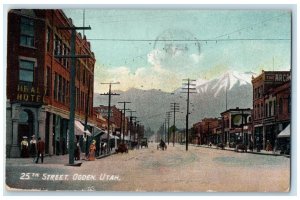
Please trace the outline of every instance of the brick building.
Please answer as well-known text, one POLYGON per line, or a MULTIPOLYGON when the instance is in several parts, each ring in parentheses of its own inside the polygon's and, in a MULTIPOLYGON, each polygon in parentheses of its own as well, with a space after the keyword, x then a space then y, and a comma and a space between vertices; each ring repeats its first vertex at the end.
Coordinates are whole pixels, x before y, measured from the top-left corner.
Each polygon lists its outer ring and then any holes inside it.
MULTIPOLYGON (((33 135, 40 137, 46 142, 46 154, 63 153, 62 150, 67 151, 68 133, 70 90, 70 59, 62 58, 57 58, 53 55, 70 55, 70 43, 71 31, 59 29, 59 27, 68 27, 73 26, 72 20, 67 18, 62 10, 42 10, 23 9, 19 10, 12 10, 8 13, 7 56, 7 123, 6 130, 7 134, 6 147, 8 157, 20 157, 20 142, 23 136, 27 136, 29 138, 33 135), (54 141, 59 139, 59 144, 54 141), (61 152, 56 152, 59 148, 61 152)), ((93 124, 93 87, 95 58, 89 42, 77 32, 75 46, 76 54, 85 54, 90 55, 90 58, 82 58, 76 60, 76 78, 75 82, 76 90, 76 99, 75 118, 79 121, 84 121, 86 106, 88 111, 88 122, 93 124)))
POLYGON ((223 130, 220 132, 224 132, 222 140, 225 145, 229 146, 229 143, 236 143, 234 144, 241 143, 248 144, 251 139, 252 131, 252 110, 249 108, 240 108, 238 107, 234 109, 229 109, 221 113, 221 118, 223 126, 223 130))
POLYGON ((210 141, 213 142, 213 137, 214 139, 213 132, 214 134, 214 129, 218 128, 219 124, 219 119, 217 118, 204 118, 199 122, 193 125, 195 132, 196 136, 197 134, 199 139, 198 144, 202 145, 205 144, 209 144, 210 141))
POLYGON ((276 134, 282 129, 282 125, 287 126, 290 116, 290 112, 285 112, 282 110, 288 111, 290 102, 290 83, 284 84, 290 81, 290 71, 263 71, 257 78, 252 78, 253 92, 253 128, 255 140, 255 144, 261 146, 261 148, 265 149, 267 140, 273 145, 276 138, 276 134), (281 121, 283 117, 286 121, 281 121), (275 119, 279 117, 279 121, 275 119))

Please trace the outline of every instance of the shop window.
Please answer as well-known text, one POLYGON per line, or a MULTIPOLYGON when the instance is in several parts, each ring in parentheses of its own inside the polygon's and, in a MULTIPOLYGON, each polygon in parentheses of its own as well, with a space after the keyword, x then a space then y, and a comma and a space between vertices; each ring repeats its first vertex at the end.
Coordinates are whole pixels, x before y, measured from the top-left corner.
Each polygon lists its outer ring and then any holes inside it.
POLYGON ((34 21, 31 19, 26 18, 22 17, 21 19, 20 28, 20 45, 24 46, 33 47, 34 47, 34 21))
POLYGON ((33 83, 34 77, 34 70, 35 62, 33 61, 25 60, 21 59, 19 62, 19 80, 21 81, 33 83))

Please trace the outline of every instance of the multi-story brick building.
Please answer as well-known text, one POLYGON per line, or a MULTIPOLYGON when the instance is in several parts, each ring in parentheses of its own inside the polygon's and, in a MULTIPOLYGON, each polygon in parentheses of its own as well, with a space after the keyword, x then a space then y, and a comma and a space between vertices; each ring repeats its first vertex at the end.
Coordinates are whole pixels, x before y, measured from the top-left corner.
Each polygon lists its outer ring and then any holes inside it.
MULTIPOLYGON (((110 118, 110 132, 114 134, 114 135, 118 135, 120 134, 122 122, 121 123, 122 114, 121 110, 119 110, 114 104, 112 107, 111 105, 110 118)), ((95 110, 99 110, 97 112, 101 111, 100 112, 99 114, 107 121, 108 121, 108 106, 104 106, 102 105, 98 107, 94 107, 95 110)), ((107 125, 106 128, 107 130, 107 125)))
MULTIPOLYGON (((282 86, 281 85, 290 80, 290 71, 263 71, 258 77, 252 79, 253 91, 253 128, 255 140, 255 144, 259 146, 265 150, 267 140, 273 145, 277 134, 278 134, 279 128, 278 129, 279 124, 276 119, 276 117, 280 118, 286 115, 287 121, 288 121, 290 113, 286 112, 283 112, 283 103, 288 101, 290 97, 290 85, 286 85, 282 86)), ((286 106, 285 109, 289 109, 286 106)))
MULTIPOLYGON (((7 56, 7 130, 6 144, 8 157, 16 157, 20 156, 19 150, 20 142, 23 136, 27 136, 29 138, 33 135, 40 137, 46 142, 46 154, 53 154, 58 148, 62 149, 67 147, 68 137, 68 133, 70 90, 70 72, 71 64, 70 59, 64 58, 58 58, 54 55, 70 55, 70 43, 71 31, 59 28, 73 26, 71 18, 69 20, 62 10, 42 10, 23 9, 19 10, 12 10, 8 13, 7 56), (60 140, 61 147, 57 146, 55 140, 60 140)), ((76 95, 75 93, 76 101, 75 118, 79 121, 84 121, 86 107, 88 107, 88 120, 91 124, 93 117, 93 87, 95 58, 90 45, 85 36, 77 33, 75 46, 76 54, 85 54, 90 56, 90 58, 81 58, 76 60, 76 95)))

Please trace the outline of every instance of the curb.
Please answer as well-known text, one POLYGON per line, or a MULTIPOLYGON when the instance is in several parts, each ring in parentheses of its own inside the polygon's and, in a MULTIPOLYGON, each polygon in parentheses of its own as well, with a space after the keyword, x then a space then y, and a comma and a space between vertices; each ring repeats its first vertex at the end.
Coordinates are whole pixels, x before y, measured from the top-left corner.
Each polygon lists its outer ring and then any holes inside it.
MULTIPOLYGON (((243 153, 248 153, 252 154, 261 155, 276 156, 280 156, 291 157, 288 155, 282 154, 278 154, 268 153, 260 152, 248 151, 243 153)), ((191 146, 206 148, 214 149, 219 150, 233 151, 236 152, 235 149, 224 148, 224 149, 213 147, 204 146, 198 145, 193 145, 191 146)), ((244 152, 240 152, 238 153, 242 153, 244 152)))

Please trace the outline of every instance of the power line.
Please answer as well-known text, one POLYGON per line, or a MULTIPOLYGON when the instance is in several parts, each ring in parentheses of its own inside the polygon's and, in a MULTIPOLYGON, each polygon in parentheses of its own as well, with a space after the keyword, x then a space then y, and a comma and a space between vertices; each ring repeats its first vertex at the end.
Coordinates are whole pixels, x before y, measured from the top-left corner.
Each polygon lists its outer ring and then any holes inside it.
POLYGON ((110 42, 114 41, 123 42, 213 42, 232 41, 289 41, 292 39, 290 38, 235 38, 229 39, 231 38, 223 39, 130 39, 112 38, 92 38, 88 40, 97 41, 110 41, 110 42))

